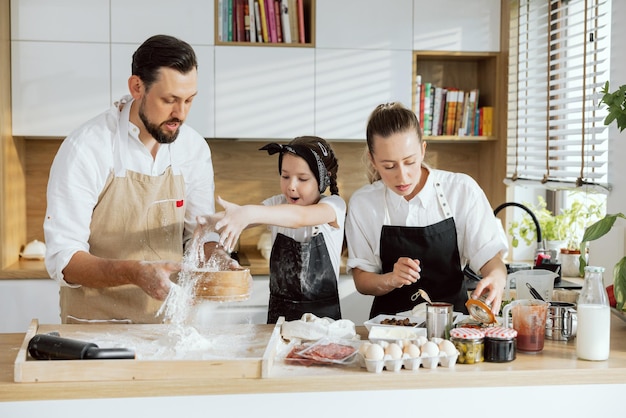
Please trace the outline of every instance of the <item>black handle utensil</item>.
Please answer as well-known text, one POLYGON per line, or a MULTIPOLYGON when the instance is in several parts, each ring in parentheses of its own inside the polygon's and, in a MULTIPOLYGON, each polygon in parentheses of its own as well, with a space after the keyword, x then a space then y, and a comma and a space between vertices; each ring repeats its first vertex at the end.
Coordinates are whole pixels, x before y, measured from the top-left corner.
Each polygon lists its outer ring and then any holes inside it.
POLYGON ((51 334, 37 334, 29 341, 28 348, 28 352, 34 359, 53 360, 101 359, 135 359, 135 351, 123 348, 99 348, 96 344, 82 341, 65 338, 51 334))
POLYGON ((527 281, 526 286, 527 286, 529 290, 531 295, 536 299, 541 301, 545 301, 544 300, 537 290, 529 283, 527 281))

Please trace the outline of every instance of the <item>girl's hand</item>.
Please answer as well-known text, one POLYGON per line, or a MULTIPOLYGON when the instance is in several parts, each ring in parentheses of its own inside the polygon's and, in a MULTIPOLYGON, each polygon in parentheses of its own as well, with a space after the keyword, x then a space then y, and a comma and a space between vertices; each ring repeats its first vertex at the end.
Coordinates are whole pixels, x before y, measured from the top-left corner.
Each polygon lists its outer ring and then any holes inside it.
POLYGON ((406 257, 400 257, 394 265, 393 270, 388 278, 387 284, 393 289, 398 288, 415 283, 420 279, 420 273, 421 269, 419 260, 406 257))
POLYGON ((215 224, 215 228, 220 234, 220 238, 219 243, 229 252, 231 252, 239 238, 242 231, 248 227, 250 223, 250 217, 249 208, 245 206, 241 206, 227 201, 218 196, 217 200, 220 205, 225 209, 223 217, 215 224))

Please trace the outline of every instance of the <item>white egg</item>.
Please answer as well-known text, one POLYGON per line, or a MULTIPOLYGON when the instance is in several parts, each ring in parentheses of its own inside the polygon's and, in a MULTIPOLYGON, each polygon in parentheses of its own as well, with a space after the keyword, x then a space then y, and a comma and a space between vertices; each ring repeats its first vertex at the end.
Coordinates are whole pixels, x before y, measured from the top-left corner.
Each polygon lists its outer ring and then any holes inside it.
POLYGON ((366 354, 368 349, 371 344, 371 343, 366 341, 361 344, 358 350, 358 353, 365 357, 366 354))
POLYGON ((371 344, 368 348, 366 352, 366 359, 373 360, 382 360, 384 356, 384 350, 380 345, 376 344, 371 344))
POLYGON ((447 340, 444 340, 439 343, 439 350, 445 353, 447 354, 445 355, 451 356, 457 353, 457 350, 455 346, 451 341, 447 340))
POLYGON ((390 356, 391 359, 400 359, 402 356, 402 350, 400 346, 399 345, 395 343, 390 343, 385 350, 385 354, 390 356))
POLYGON ((380 340, 382 341, 378 341, 377 344, 378 344, 384 349, 382 350, 386 349, 389 344, 389 342, 384 340, 380 340))
POLYGON ((419 348, 420 347, 427 342, 428 342, 428 340, 426 336, 421 335, 419 337, 418 335, 416 342, 416 346, 417 344, 419 348))
POLYGON ((408 355, 409 358, 416 358, 420 356, 421 352, 418 346, 414 344, 410 344, 404 347, 404 353, 408 355))
POLYGON ((439 348, 434 342, 430 341, 428 341, 419 348, 421 348, 422 356, 430 357, 434 357, 438 355, 439 353, 439 348))

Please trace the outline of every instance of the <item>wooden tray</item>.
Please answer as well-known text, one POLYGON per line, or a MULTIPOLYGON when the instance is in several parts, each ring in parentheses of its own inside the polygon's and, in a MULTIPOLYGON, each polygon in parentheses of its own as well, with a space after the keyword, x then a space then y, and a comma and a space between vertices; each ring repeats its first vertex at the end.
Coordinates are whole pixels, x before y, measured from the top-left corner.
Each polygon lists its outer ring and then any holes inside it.
MULTIPOLYGON (((34 360, 28 353, 28 343, 33 336, 40 333, 59 332, 61 337, 97 342, 99 335, 127 337, 132 334, 149 342, 158 339, 167 332, 169 325, 161 324, 136 324, 40 325, 35 318, 31 323, 16 358, 14 365, 14 382, 112 381, 117 380, 156 380, 226 378, 262 378, 269 377, 280 341, 280 328, 285 319, 281 317, 276 325, 235 325, 223 326, 218 337, 225 338, 224 329, 230 329, 247 343, 234 353, 236 357, 229 357, 205 359, 156 359, 142 360, 138 349, 136 352, 138 359, 128 360, 34 360), (85 335, 94 337, 85 339, 85 335)), ((98 344, 102 349, 107 347, 98 344)))

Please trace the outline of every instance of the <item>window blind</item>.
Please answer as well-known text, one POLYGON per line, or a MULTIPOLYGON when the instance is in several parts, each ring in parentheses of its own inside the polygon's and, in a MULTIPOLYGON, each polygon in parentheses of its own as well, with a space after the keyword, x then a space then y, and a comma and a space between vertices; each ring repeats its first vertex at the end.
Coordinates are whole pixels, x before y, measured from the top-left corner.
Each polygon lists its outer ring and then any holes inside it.
POLYGON ((610 52, 610 0, 511 0, 507 142, 507 184, 529 183, 542 184, 552 189, 570 188, 593 185, 605 191, 610 189, 607 179, 608 131, 602 123, 607 111, 599 107, 600 91, 608 77, 610 52))

